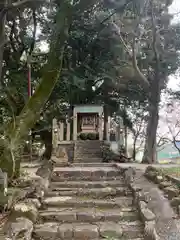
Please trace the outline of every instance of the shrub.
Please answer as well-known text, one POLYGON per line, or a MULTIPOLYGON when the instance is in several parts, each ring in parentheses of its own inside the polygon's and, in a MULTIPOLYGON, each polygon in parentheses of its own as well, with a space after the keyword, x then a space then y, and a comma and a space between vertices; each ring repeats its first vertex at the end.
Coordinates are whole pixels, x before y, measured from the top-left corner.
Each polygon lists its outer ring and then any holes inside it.
POLYGON ((80 133, 79 138, 82 140, 87 140, 88 138, 88 134, 86 133, 80 133))
POLYGON ((87 138, 90 140, 96 140, 97 138, 97 134, 95 133, 88 133, 87 138))

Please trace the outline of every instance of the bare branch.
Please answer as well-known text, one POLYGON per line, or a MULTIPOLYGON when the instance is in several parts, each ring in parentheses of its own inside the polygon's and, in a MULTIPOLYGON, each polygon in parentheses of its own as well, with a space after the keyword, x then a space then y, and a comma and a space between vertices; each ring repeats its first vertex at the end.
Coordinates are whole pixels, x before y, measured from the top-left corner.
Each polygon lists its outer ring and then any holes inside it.
POLYGON ((135 70, 139 78, 139 79, 143 84, 145 88, 148 88, 149 87, 149 83, 147 79, 144 75, 140 70, 138 66, 136 54, 136 41, 134 36, 132 47, 132 63, 135 70))

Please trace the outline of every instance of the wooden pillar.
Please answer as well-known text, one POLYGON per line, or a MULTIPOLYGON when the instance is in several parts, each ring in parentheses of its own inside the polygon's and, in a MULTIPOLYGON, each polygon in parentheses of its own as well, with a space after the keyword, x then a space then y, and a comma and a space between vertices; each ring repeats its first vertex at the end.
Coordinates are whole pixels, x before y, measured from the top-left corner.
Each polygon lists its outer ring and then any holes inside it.
POLYGON ((119 123, 116 127, 116 133, 115 131, 116 139, 117 144, 118 143, 120 139, 120 128, 119 123))
POLYGON ((98 128, 99 134, 99 140, 102 141, 103 139, 103 131, 102 126, 103 128, 102 123, 102 114, 99 114, 99 127, 98 125, 99 130, 98 128))
POLYGON ((61 122, 59 124, 59 132, 60 132, 59 136, 59 140, 62 141, 64 140, 64 124, 65 123, 61 122))
POLYGON ((70 141, 70 123, 71 122, 67 121, 67 125, 66 138, 67 141, 70 141))
POLYGON ((106 127, 105 125, 106 129, 106 140, 109 141, 110 140, 109 137, 109 122, 106 122, 106 127))
POLYGON ((124 136, 123 131, 124 127, 123 124, 123 120, 120 116, 119 119, 119 139, 118 146, 120 150, 123 145, 124 147, 124 136))
POLYGON ((75 113, 73 117, 73 139, 74 141, 77 140, 77 113, 75 113))
POLYGON ((58 120, 54 119, 53 120, 52 126, 53 124, 52 129, 53 129, 52 134, 52 139, 53 149, 55 149, 58 145, 58 126, 57 121, 58 120))

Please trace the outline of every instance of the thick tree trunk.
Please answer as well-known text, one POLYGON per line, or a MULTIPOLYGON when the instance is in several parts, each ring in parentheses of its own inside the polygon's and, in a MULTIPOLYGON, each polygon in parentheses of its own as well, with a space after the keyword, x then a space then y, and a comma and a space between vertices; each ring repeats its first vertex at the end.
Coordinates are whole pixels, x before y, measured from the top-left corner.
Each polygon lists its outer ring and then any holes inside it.
POLYGON ((144 150, 144 154, 143 158, 142 163, 154 163, 157 161, 156 156, 156 135, 158 123, 158 107, 156 106, 151 106, 151 110, 152 109, 149 114, 150 114, 148 122, 146 137, 145 147, 144 150))
POLYGON ((29 131, 33 126, 37 120, 39 116, 40 111, 46 102, 53 89, 60 74, 62 64, 64 48, 64 43, 67 38, 69 25, 70 23, 72 12, 72 7, 65 0, 61 2, 61 7, 56 17, 56 26, 53 32, 50 46, 50 50, 47 64, 45 67, 44 72, 41 83, 27 103, 20 114, 16 119, 17 120, 6 127, 5 134, 5 139, 1 153, 0 160, 0 168, 7 172, 9 177, 14 177, 19 170, 19 158, 18 153, 23 144, 24 140, 27 136, 29 131))
POLYGON ((156 151, 156 136, 158 123, 159 117, 159 104, 160 98, 159 79, 155 78, 152 83, 151 94, 149 106, 149 116, 147 128, 145 146, 144 151, 144 155, 142 161, 142 163, 155 163, 157 162, 156 151))

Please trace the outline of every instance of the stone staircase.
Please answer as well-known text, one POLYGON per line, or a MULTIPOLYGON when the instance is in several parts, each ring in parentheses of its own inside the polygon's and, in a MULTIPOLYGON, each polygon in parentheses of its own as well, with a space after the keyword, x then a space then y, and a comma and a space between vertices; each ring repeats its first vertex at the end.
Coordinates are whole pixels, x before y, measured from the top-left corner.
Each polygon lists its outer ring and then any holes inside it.
POLYGON ((66 240, 96 240, 107 239, 112 240, 116 239, 123 240, 143 240, 143 225, 138 219, 137 207, 132 206, 132 198, 131 193, 125 186, 122 178, 117 169, 110 164, 88 164, 83 166, 76 163, 74 167, 55 168, 52 179, 51 186, 48 193, 43 202, 43 207, 40 212, 39 222, 36 225, 34 232, 34 239, 40 240, 55 240, 59 239, 66 240))
POLYGON ((80 140, 75 142, 74 153, 74 161, 75 163, 84 162, 86 163, 91 162, 89 163, 96 162, 102 162, 102 156, 101 149, 102 141, 96 140, 86 140, 84 141, 80 140))

